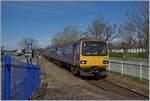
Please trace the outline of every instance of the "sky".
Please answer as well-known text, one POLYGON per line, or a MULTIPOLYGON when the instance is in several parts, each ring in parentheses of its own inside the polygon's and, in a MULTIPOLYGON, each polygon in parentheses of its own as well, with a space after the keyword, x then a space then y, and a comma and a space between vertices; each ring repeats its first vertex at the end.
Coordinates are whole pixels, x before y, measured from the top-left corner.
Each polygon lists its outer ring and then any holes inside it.
POLYGON ((105 1, 107 2, 101 1, 56 1, 43 1, 45 2, 39 1, 3 1, 1 4, 1 18, 2 32, 1 37, 2 45, 4 45, 5 49, 12 50, 20 48, 17 44, 24 38, 33 38, 39 41, 38 43, 40 47, 44 48, 45 47, 50 43, 50 39, 54 36, 54 34, 63 29, 63 27, 70 25, 81 27, 80 28, 81 31, 86 31, 88 27, 92 22, 94 20, 99 16, 101 16, 107 20, 108 20, 111 25, 116 24, 118 25, 126 21, 125 12, 128 9, 138 9, 141 5, 142 1, 123 1, 125 2, 117 1, 105 1))

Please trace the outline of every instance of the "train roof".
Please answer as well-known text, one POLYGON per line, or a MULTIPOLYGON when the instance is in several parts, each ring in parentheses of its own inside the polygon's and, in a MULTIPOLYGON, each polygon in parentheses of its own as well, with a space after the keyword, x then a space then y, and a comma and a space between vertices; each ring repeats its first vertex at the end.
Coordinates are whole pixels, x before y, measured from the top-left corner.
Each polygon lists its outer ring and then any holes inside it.
POLYGON ((82 41, 97 41, 104 42, 106 41, 102 41, 97 39, 86 38, 82 38, 82 39, 79 40, 82 41))
POLYGON ((58 47, 65 46, 71 44, 76 44, 81 42, 82 41, 98 41, 106 43, 104 42, 106 41, 101 41, 96 39, 92 39, 82 38, 76 41, 69 42, 57 45, 50 46, 53 47, 58 47))
POLYGON ((78 40, 76 41, 74 41, 61 44, 57 45, 50 46, 53 47, 59 47, 71 44, 75 44, 81 42, 78 40))

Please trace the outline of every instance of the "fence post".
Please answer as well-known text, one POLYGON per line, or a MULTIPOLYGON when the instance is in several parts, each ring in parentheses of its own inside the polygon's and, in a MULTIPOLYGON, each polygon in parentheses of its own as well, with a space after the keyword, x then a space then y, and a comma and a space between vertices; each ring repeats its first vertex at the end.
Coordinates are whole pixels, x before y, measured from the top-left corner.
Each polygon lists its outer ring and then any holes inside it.
POLYGON ((109 69, 108 67, 109 71, 109 76, 110 74, 110 59, 109 62, 109 69))
POLYGON ((27 101, 29 99, 30 95, 30 69, 29 64, 26 64, 27 72, 27 101))
POLYGON ((40 75, 41 77, 40 72, 40 66, 38 64, 37 76, 38 77, 37 80, 37 87, 41 86, 40 85, 40 75))
POLYGON ((29 62, 30 69, 29 73, 30 71, 30 77, 29 81, 30 85, 30 99, 32 95, 32 93, 33 84, 32 83, 33 79, 32 74, 33 76, 32 71, 32 66, 29 62))
POLYGON ((40 71, 40 66, 38 64, 38 88, 40 86, 41 82, 41 71, 40 73, 41 69, 40 71))
POLYGON ((2 68, 3 68, 2 75, 3 79, 2 77, 2 99, 7 100, 11 99, 10 98, 10 71, 11 61, 11 57, 10 57, 6 55, 7 56, 4 56, 3 60, 3 64, 2 68))
POLYGON ((121 74, 122 72, 121 76, 123 77, 124 71, 124 61, 122 61, 122 69, 121 74))
POLYGON ((38 75, 39 79, 38 87, 39 85, 40 87, 41 81, 41 69, 39 65, 38 75))
POLYGON ((142 81, 142 63, 138 63, 140 64, 140 81, 142 81))

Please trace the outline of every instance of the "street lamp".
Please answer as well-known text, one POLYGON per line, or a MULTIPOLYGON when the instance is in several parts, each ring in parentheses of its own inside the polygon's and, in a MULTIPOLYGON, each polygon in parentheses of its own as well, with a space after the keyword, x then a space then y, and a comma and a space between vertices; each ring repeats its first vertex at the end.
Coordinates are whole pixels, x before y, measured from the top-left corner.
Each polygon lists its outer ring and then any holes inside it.
POLYGON ((80 34, 79 32, 80 36, 79 36, 81 40, 81 27, 84 26, 81 22, 79 25, 80 34))
POLYGON ((108 41, 106 41, 108 53, 108 57, 109 55, 109 50, 108 45, 108 41))

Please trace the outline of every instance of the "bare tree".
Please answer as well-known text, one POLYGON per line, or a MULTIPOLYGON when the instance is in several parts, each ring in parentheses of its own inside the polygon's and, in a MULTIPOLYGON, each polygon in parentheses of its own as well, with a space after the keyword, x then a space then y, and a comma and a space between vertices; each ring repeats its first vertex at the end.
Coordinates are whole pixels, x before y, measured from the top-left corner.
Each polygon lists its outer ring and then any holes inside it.
POLYGON ((51 38, 51 45, 56 45, 61 43, 61 34, 63 33, 59 32, 58 33, 54 33, 56 34, 51 38))
POLYGON ((67 26, 65 27, 64 27, 62 32, 59 32, 55 34, 51 40, 52 41, 52 45, 56 45, 65 43, 78 40, 79 39, 80 39, 81 32, 80 31, 78 27, 74 26, 67 26))
POLYGON ((2 50, 6 47, 4 45, 1 45, 1 50, 2 50))
POLYGON ((35 49, 39 47, 38 44, 38 40, 36 40, 33 38, 23 38, 19 44, 18 42, 19 47, 23 49, 27 49, 29 43, 33 44, 32 45, 32 48, 35 49))
POLYGON ((125 43, 129 44, 128 45, 128 47, 126 48, 130 49, 130 53, 132 48, 133 48, 133 44, 135 40, 135 34, 133 30, 132 31, 132 26, 128 25, 130 24, 126 24, 124 25, 123 25, 119 28, 121 29, 120 33, 122 37, 120 38, 122 38, 122 42, 125 43))
POLYGON ((89 27, 87 32, 84 33, 84 36, 87 38, 91 38, 100 40, 104 41, 108 41, 109 43, 113 40, 119 36, 118 29, 117 31, 117 26, 115 25, 109 25, 108 21, 107 21, 101 17, 100 17, 95 20, 93 22, 89 27))
POLYGON ((149 7, 148 3, 150 2, 145 2, 147 1, 143 2, 142 6, 137 10, 128 10, 128 12, 126 14, 128 21, 127 20, 126 25, 130 27, 130 31, 132 31, 134 35, 135 36, 136 36, 138 42, 139 48, 145 48, 147 55, 148 57, 149 47, 149 7))

